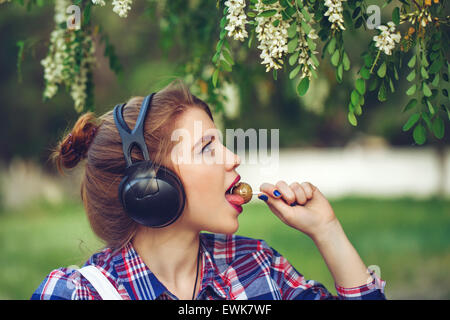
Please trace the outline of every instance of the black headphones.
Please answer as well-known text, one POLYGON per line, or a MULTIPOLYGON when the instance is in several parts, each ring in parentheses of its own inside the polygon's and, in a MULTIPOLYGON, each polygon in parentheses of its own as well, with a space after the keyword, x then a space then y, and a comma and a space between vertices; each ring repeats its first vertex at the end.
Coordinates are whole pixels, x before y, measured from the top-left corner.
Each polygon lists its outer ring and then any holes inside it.
POLYGON ((123 111, 125 104, 116 105, 113 112, 115 123, 121 138, 125 158, 127 165, 124 176, 119 186, 119 199, 125 211, 132 219, 138 223, 148 227, 159 228, 167 226, 171 224, 177 220, 183 211, 185 204, 185 192, 182 183, 176 174, 169 169, 161 165, 156 172, 153 162, 150 160, 148 150, 144 140, 144 136, 143 132, 145 119, 150 107, 152 98, 155 92, 144 98, 136 124, 131 132, 123 117, 123 111), (132 163, 131 156, 131 151, 135 145, 143 152, 144 160, 132 163))

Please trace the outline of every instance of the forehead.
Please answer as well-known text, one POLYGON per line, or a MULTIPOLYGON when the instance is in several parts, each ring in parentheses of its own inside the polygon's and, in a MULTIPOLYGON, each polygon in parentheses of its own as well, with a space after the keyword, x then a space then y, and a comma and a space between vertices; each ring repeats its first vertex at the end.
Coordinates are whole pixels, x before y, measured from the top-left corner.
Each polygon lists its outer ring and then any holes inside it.
POLYGON ((205 111, 197 107, 189 108, 179 117, 176 128, 181 128, 186 130, 191 133, 191 137, 199 139, 201 136, 196 137, 195 135, 202 134, 206 131, 210 131, 216 129, 216 127, 214 123, 205 111))

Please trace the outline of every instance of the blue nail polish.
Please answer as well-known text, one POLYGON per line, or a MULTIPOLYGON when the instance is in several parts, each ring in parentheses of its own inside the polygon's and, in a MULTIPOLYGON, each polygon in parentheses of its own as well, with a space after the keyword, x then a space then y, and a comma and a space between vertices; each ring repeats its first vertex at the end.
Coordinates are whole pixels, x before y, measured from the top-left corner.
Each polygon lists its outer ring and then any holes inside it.
POLYGON ((268 199, 268 197, 266 195, 262 194, 263 195, 259 195, 258 198, 264 201, 267 201, 268 199))
POLYGON ((276 190, 272 193, 277 197, 278 197, 282 194, 277 190, 276 190))

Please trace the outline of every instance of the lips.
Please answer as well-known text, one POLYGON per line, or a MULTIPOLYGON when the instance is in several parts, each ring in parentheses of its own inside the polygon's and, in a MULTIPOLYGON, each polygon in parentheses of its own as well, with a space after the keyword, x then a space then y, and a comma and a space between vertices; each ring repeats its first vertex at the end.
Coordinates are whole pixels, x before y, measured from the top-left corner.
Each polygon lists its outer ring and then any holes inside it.
POLYGON ((227 188, 226 193, 230 193, 229 192, 233 186, 237 184, 240 181, 241 177, 242 176, 238 175, 230 186, 227 188))
POLYGON ((232 207, 236 209, 240 214, 242 211, 243 210, 241 205, 244 203, 244 199, 239 195, 237 195, 231 194, 231 190, 233 186, 237 184, 241 178, 239 174, 230 186, 229 186, 227 190, 226 189, 225 197, 232 207))

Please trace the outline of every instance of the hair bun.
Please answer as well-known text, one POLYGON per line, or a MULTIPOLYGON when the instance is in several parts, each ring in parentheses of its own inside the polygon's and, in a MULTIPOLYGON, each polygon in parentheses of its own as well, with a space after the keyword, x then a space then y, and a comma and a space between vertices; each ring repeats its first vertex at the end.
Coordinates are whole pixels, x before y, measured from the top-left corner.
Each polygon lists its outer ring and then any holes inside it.
POLYGON ((94 113, 89 112, 79 117, 71 132, 64 137, 54 152, 52 157, 55 161, 59 171, 62 172, 61 168, 73 168, 82 160, 86 158, 90 146, 96 135, 99 126, 97 123, 94 113))

